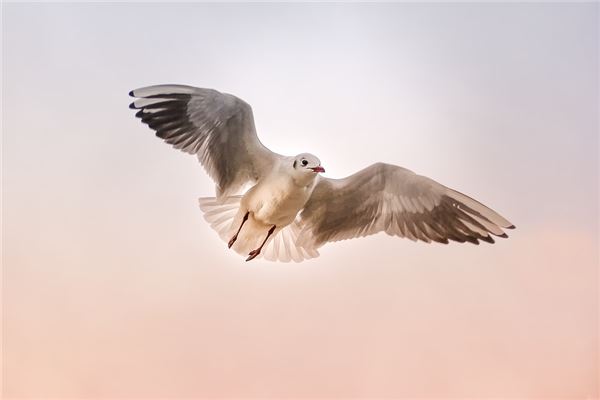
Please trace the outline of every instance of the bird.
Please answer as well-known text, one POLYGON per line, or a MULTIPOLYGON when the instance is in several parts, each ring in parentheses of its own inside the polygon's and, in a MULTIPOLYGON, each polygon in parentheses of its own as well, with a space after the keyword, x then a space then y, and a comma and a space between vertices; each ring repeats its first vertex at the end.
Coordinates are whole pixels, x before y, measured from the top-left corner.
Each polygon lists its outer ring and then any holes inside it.
POLYGON ((342 179, 323 177, 325 170, 318 157, 309 153, 287 156, 276 153, 264 146, 258 138, 251 106, 236 96, 215 90, 184 85, 166 84, 143 87, 130 91, 129 95, 135 98, 129 107, 138 111, 135 116, 152 129, 159 138, 176 149, 195 156, 215 183, 216 196, 199 198, 199 206, 205 219, 230 248, 250 260, 261 257, 268 261, 299 262, 320 256, 318 249, 327 243, 381 233, 417 241, 447 244, 451 241, 463 243, 495 242, 493 237, 508 238, 505 229, 515 229, 514 225, 492 209, 464 194, 400 166, 378 162, 342 179))

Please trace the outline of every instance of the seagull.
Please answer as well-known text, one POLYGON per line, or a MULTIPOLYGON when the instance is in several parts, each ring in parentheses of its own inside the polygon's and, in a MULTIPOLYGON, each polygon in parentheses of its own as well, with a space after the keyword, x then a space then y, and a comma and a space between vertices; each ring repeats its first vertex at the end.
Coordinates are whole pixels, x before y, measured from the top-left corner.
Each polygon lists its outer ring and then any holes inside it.
POLYGON ((371 235, 381 232, 415 241, 446 243, 450 241, 478 244, 482 241, 494 244, 493 236, 508 238, 503 229, 513 229, 514 225, 496 212, 470 197, 402 167, 378 162, 342 179, 333 179, 321 176, 325 171, 318 157, 308 153, 285 157, 266 148, 258 138, 250 105, 236 96, 211 89, 169 84, 149 86, 133 90, 128 94, 135 98, 129 107, 138 110, 135 116, 155 131, 156 135, 174 148, 196 156, 216 185, 216 197, 203 197, 198 200, 205 219, 231 249, 246 257, 246 262, 261 256, 270 261, 298 262, 319 256, 318 249, 326 243, 371 235))

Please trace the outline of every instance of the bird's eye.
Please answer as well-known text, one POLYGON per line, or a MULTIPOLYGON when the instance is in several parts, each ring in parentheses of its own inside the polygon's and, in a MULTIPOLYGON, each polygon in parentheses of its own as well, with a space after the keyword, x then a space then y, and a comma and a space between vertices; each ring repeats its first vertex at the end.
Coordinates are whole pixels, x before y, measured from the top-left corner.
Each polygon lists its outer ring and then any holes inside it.
POLYGON ((308 163, 308 161, 306 160, 302 160, 301 162, 303 166, 306 166, 308 163))

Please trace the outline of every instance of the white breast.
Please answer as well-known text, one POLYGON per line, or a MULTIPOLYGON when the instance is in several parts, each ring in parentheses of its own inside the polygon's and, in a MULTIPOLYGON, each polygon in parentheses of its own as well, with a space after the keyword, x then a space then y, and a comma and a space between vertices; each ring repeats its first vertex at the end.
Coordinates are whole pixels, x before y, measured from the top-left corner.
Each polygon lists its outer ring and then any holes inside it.
POLYGON ((275 225, 278 227, 282 227, 291 223, 295 219, 298 212, 303 208, 311 193, 312 189, 312 185, 304 187, 296 185, 290 177, 285 175, 274 174, 261 181, 247 192, 242 200, 242 207, 244 207, 253 214, 255 219, 267 225, 275 225))

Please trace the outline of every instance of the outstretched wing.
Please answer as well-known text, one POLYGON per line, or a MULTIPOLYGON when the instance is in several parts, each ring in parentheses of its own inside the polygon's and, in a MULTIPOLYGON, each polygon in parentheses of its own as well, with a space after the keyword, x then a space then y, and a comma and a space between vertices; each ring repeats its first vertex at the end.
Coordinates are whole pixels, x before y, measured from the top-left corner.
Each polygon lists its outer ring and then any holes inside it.
POLYGON ((191 154, 197 154, 199 160, 216 184, 219 198, 235 193, 247 182, 256 181, 270 170, 273 164, 280 156, 266 148, 259 140, 256 133, 251 107, 242 100, 232 95, 213 90, 180 85, 156 85, 133 90, 130 95, 137 98, 129 107, 140 110, 135 115, 155 131, 157 135, 175 148, 191 154))
POLYGON ((381 163, 376 163, 346 178, 337 180, 321 178, 301 214, 301 219, 304 226, 301 238, 303 243, 319 247, 329 241, 335 241, 370 235, 382 231, 390 235, 428 242, 433 241, 447 244, 449 240, 478 244, 479 240, 494 243, 492 236, 507 237, 503 230, 515 228, 511 223, 494 211, 473 199, 465 195, 444 186, 426 177, 418 175, 409 170, 397 166, 381 163))

